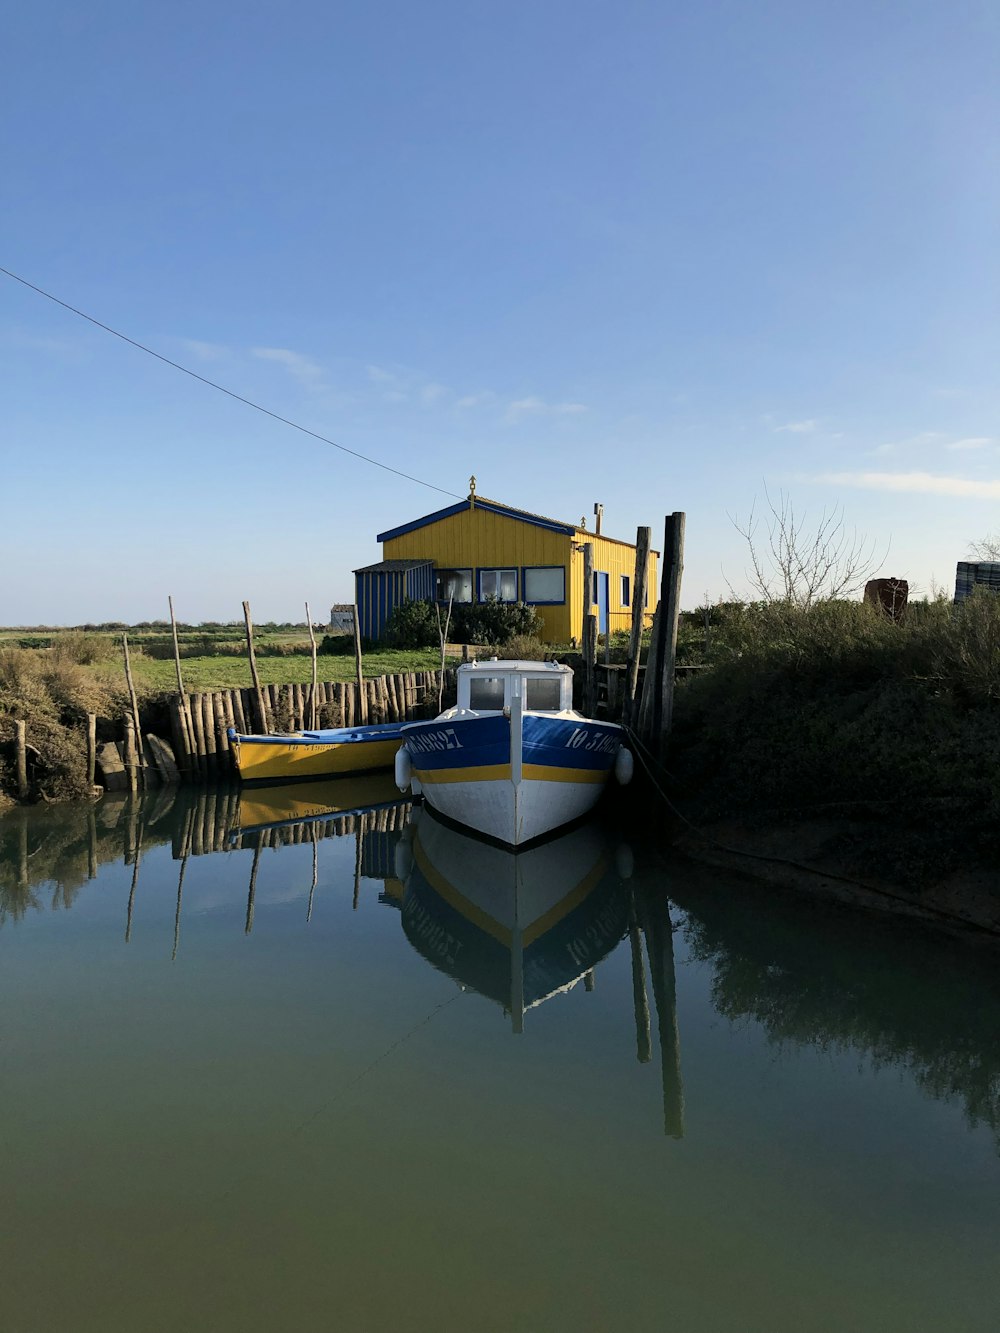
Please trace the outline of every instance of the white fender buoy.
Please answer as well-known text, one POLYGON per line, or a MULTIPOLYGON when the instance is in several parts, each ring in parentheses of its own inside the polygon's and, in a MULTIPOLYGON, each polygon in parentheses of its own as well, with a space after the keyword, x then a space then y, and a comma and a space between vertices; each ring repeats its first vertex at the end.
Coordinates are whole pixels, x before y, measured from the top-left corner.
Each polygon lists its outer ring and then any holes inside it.
POLYGON ((410 787, 411 779, 411 763, 409 754, 404 745, 396 752, 394 767, 395 782, 399 791, 404 792, 410 787))
POLYGON ((618 878, 624 881, 631 879, 634 869, 634 856, 630 844, 622 843, 617 846, 615 853, 615 865, 618 878))
POLYGON ((623 746, 619 748, 615 759, 614 774, 616 781, 623 786, 629 784, 632 779, 634 771, 634 760, 631 752, 623 746))
POLYGON ((412 848, 409 840, 401 840, 396 845, 394 852, 394 864, 395 878, 404 884, 408 878, 412 867, 412 848))

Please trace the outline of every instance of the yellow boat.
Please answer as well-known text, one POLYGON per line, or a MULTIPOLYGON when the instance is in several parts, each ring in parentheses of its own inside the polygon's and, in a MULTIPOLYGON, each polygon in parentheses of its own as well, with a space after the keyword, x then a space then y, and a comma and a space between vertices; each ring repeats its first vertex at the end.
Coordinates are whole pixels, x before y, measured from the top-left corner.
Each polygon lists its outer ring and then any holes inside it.
POLYGON ((364 727, 332 729, 273 735, 241 735, 231 728, 228 733, 239 777, 245 782, 277 782, 346 776, 391 769, 402 739, 402 724, 385 724, 364 727))

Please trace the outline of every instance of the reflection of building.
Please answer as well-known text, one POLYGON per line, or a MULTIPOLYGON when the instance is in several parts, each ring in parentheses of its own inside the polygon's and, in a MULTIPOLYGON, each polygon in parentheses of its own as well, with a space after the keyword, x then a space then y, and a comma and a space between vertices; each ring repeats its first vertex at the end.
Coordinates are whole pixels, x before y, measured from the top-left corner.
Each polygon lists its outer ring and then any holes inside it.
MULTIPOLYGON (((602 535, 600 514, 593 534, 583 526, 544 517, 477 496, 473 491, 464 501, 381 532, 376 539, 383 545, 383 561, 355 571, 356 595, 362 634, 371 639, 380 639, 392 610, 405 599, 466 603, 496 597, 505 602, 521 601, 533 605, 543 623, 542 638, 548 642, 565 643, 582 635, 583 595, 583 543, 593 544, 594 572, 593 598, 600 633, 631 627, 635 545, 602 535)), ((648 564, 647 624, 655 610, 657 591, 657 552, 651 551, 648 564)))
POLYGON ((532 849, 516 854, 447 828, 425 812, 398 873, 405 878, 401 909, 404 930, 412 946, 437 968, 500 1005, 511 1015, 513 1029, 520 1032, 525 1011, 582 980, 626 936, 628 925, 629 896, 605 837, 594 827, 580 828, 532 849))

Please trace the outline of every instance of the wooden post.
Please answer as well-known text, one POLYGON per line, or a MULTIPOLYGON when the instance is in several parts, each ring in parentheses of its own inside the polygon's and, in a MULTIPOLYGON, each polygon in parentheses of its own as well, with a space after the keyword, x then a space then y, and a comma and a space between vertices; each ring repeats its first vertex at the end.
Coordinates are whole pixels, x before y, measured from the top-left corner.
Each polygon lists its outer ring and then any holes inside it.
POLYGON ((87 777, 88 787, 92 790, 95 784, 96 770, 96 714, 87 713, 87 777))
MULTIPOLYGON (((141 738, 142 734, 137 697, 131 670, 127 633, 122 633, 122 642, 125 673, 129 693, 134 734, 134 740, 136 747, 138 780, 141 786, 145 786, 143 770, 144 757, 142 751, 141 738)), ((130 779, 130 784, 134 785, 135 779, 134 774, 130 779)))
POLYGON ((582 639, 584 662, 583 711, 585 716, 592 717, 595 711, 596 697, 596 651, 597 631, 596 619, 590 614, 593 601, 593 544, 589 542, 583 544, 583 592, 582 615, 582 639))
POLYGON ((685 513, 676 511, 665 520, 665 533, 663 559, 663 611, 660 628, 660 687, 654 721, 654 744, 662 758, 671 728, 674 691, 676 654, 685 528, 685 513))
POLYGON ((253 644, 253 629, 249 602, 244 600, 243 605, 250 669, 258 707, 258 718, 260 727, 263 734, 267 734, 269 730, 268 716, 256 662, 253 644))
POLYGON ((364 686, 362 659, 360 627, 357 604, 352 606, 353 616, 356 672, 360 710, 359 725, 365 725, 368 721, 368 713, 367 696, 364 686))
POLYGON ((129 790, 134 793, 137 786, 137 775, 136 736, 134 721, 131 716, 126 715, 124 722, 125 730, 123 759, 127 777, 129 790))
POLYGON ((184 692, 181 669, 177 630, 174 610, 172 596, 168 596, 172 634, 178 693, 183 696, 184 692))
POLYGON ((636 542, 636 556, 632 590, 632 620, 622 717, 623 724, 627 727, 633 724, 636 712, 635 704, 641 649, 641 639, 648 582, 648 569, 652 530, 648 527, 638 527, 636 542))
POLYGON ((27 798, 28 791, 26 747, 26 725, 24 721, 18 719, 15 723, 16 739, 16 767, 17 789, 19 799, 23 800, 27 798))
POLYGON ((317 647, 315 635, 311 619, 309 604, 305 602, 305 608, 307 625, 311 647, 311 688, 309 706, 309 729, 314 731, 317 727, 317 708, 318 670, 317 647))

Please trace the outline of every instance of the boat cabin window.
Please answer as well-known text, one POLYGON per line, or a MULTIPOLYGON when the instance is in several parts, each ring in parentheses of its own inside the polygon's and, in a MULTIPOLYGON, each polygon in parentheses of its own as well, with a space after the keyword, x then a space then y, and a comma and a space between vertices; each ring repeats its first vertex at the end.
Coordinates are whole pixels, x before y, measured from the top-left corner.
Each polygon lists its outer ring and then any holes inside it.
POLYGON ((504 676, 494 677, 476 675, 470 682, 470 708, 480 711, 502 711, 505 704, 505 680, 504 676))
POLYGON ((528 677, 526 684, 526 709, 530 711, 561 711, 561 679, 558 675, 549 677, 528 677))

